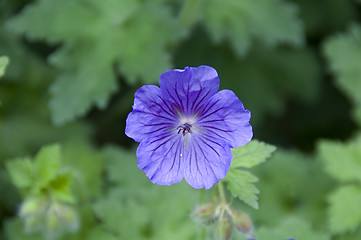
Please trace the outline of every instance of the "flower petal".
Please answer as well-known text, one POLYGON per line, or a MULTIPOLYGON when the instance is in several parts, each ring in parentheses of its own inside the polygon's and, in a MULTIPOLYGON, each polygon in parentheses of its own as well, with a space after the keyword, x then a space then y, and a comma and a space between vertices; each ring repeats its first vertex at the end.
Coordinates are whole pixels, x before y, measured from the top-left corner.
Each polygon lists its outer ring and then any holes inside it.
POLYGON ((178 69, 165 71, 160 77, 159 84, 164 98, 173 103, 174 107, 183 115, 192 114, 211 98, 218 90, 220 81, 216 70, 208 66, 200 66, 196 68, 192 67, 187 67, 183 70, 178 69))
POLYGON ((229 144, 230 148, 234 148, 246 145, 253 137, 252 127, 249 122, 250 120, 251 114, 249 110, 245 110, 243 104, 231 90, 222 90, 213 96, 205 106, 200 110, 198 115, 197 124, 200 128, 203 134, 214 139, 219 139, 216 141, 223 141, 229 144))
POLYGON ((141 142, 137 150, 138 164, 138 168, 144 171, 149 179, 154 183, 161 185, 169 185, 180 182, 183 178, 183 170, 185 151, 184 139, 183 139, 181 134, 176 134, 168 132, 170 133, 159 134, 158 136, 146 139, 141 142))
POLYGON ((133 138, 135 141, 140 142, 151 135, 169 131, 169 129, 176 127, 175 125, 177 122, 176 118, 177 114, 176 111, 167 104, 162 97, 160 88, 154 85, 146 85, 137 90, 135 94, 135 98, 133 107, 133 111, 129 114, 126 121, 126 125, 125 134, 129 137, 133 138))
POLYGON ((188 184, 197 189, 202 188, 208 189, 210 188, 221 179, 225 177, 228 170, 229 170, 232 157, 232 153, 228 145, 223 142, 220 143, 216 141, 201 134, 197 134, 190 137, 187 145, 186 158, 184 165, 184 177, 188 184))

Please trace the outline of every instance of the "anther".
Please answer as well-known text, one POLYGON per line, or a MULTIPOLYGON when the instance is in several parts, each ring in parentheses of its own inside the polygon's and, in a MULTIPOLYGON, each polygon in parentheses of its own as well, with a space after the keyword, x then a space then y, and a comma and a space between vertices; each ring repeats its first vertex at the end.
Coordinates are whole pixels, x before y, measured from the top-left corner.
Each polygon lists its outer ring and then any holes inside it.
POLYGON ((192 128, 192 125, 187 123, 183 124, 177 127, 178 133, 178 134, 182 132, 183 136, 184 136, 188 133, 192 133, 191 126, 192 128))

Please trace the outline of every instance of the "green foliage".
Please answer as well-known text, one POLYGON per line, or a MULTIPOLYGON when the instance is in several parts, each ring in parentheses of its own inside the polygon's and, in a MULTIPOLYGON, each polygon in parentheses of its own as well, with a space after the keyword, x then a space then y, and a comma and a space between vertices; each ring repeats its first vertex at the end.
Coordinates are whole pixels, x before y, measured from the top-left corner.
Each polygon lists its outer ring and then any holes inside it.
POLYGON ((271 157, 272 153, 276 150, 276 147, 256 140, 252 140, 254 141, 249 142, 246 146, 237 148, 236 149, 232 149, 233 155, 233 159, 231 164, 231 168, 235 169, 236 168, 242 167, 249 168, 253 167, 263 162, 270 157, 271 157))
POLYGON ((52 146, 43 147, 35 157, 34 162, 34 168, 35 174, 39 180, 38 181, 39 188, 43 188, 43 187, 47 186, 54 177, 59 170, 60 166, 61 157, 60 156, 60 146, 58 145, 50 145, 52 146))
POLYGON ((361 110, 361 95, 359 94, 361 90, 361 29, 359 25, 352 25, 347 33, 335 35, 329 38, 324 44, 324 52, 330 64, 330 68, 335 75, 337 80, 336 84, 346 93, 355 106, 357 121, 361 124, 361 115, 359 114, 361 110))
POLYGON ((94 205, 96 216, 102 220, 104 229, 120 239, 189 239, 195 239, 195 225, 188 219, 195 202, 194 193, 196 192, 184 183, 178 184, 171 187, 153 185, 136 166, 136 158, 133 151, 131 152, 111 146, 105 148, 104 153, 107 157, 107 174, 108 178, 114 185, 109 190, 106 197, 100 199, 94 205))
POLYGON ((85 141, 78 140, 68 141, 68 142, 64 144, 63 151, 63 165, 65 169, 71 169, 73 173, 73 177, 76 184, 74 187, 77 194, 77 198, 83 200, 95 197, 102 193, 103 184, 102 183, 102 175, 104 171, 105 165, 105 155, 97 150, 91 145, 85 141))
POLYGON ((340 181, 345 183, 355 181, 361 182, 361 174, 360 176, 361 168, 361 136, 357 136, 354 140, 347 143, 336 142, 330 141, 324 141, 320 142, 319 147, 319 153, 324 161, 326 170, 331 176, 340 181))
POLYGON ((235 169, 231 169, 227 174, 227 177, 223 180, 228 183, 227 186, 229 191, 231 192, 233 196, 238 198, 242 200, 254 208, 258 209, 258 199, 257 194, 259 194, 259 190, 255 187, 253 183, 257 182, 259 179, 255 176, 248 172, 240 170, 235 169))
POLYGON ((25 196, 29 196, 33 195, 40 196, 44 194, 51 194, 54 199, 66 202, 73 202, 74 200, 69 189, 72 183, 72 173, 68 171, 60 171, 61 164, 60 145, 54 144, 42 148, 36 156, 33 161, 29 158, 23 158, 6 161, 6 167, 13 183, 25 196))
MULTIPOLYGON (((332 180, 322 169, 321 161, 313 156, 304 154, 298 151, 287 151, 283 149, 278 149, 269 161, 256 167, 253 172, 261 179, 257 186, 261 192, 259 202, 259 210, 250 209, 249 212, 256 225, 269 226, 275 228, 275 223, 280 222, 285 218, 297 216, 307 219, 309 224, 316 228, 323 228, 324 222, 327 217, 326 201, 325 197, 330 191, 335 184, 332 180)), ((244 207, 243 205, 238 207, 244 207)))
POLYGON ((226 177, 223 181, 227 182, 227 186, 230 191, 234 197, 237 197, 254 208, 258 209, 258 199, 257 195, 260 191, 251 183, 257 182, 258 178, 246 171, 241 170, 238 168, 250 168, 264 161, 271 156, 272 152, 276 151, 276 147, 260 142, 256 140, 253 140, 245 146, 234 149, 232 149, 233 154, 234 154, 230 169, 228 172, 226 177))
MULTIPOLYGON (((27 234, 40 231, 46 239, 53 239, 62 237, 67 232, 76 232, 79 228, 79 219, 78 212, 81 216, 82 225, 92 224, 93 218, 89 213, 87 200, 99 194, 101 190, 100 176, 103 172, 105 158, 101 153, 97 152, 90 146, 86 143, 78 140, 74 141, 65 144, 61 151, 59 144, 50 145, 42 148, 32 161, 28 158, 9 160, 5 163, 12 181, 19 189, 23 194, 24 200, 21 206, 19 215, 23 220, 25 224, 25 231, 27 234), (77 203, 82 203, 77 210, 73 208, 77 203), (90 164, 93 168, 83 167, 90 164)), ((12 230, 7 230, 10 231, 9 235, 13 236, 12 230)))
POLYGON ((171 66, 169 53, 165 49, 166 45, 177 39, 176 23, 170 14, 168 9, 158 3, 150 1, 144 5, 137 1, 122 1, 108 0, 102 3, 92 0, 77 2, 68 0, 60 2, 52 1, 40 1, 29 6, 21 13, 7 24, 10 29, 19 33, 23 33, 30 38, 40 40, 44 39, 50 43, 63 43, 50 58, 50 62, 61 71, 50 89, 52 96, 50 103, 53 122, 60 125, 86 113, 93 104, 104 110, 110 95, 117 90, 116 76, 114 66, 125 76, 129 83, 133 83, 139 78, 148 83, 156 81, 160 73, 171 66), (76 21, 71 16, 77 16, 76 21), (154 30, 158 34, 153 34, 154 30))
POLYGON ((248 0, 244 1, 230 0, 221 1, 219 0, 206 1, 204 8, 204 22, 212 37, 217 43, 226 38, 235 50, 238 55, 244 56, 249 49, 254 38, 261 41, 267 45, 273 46, 280 43, 288 43, 294 45, 301 45, 303 42, 303 32, 302 25, 297 16, 297 7, 288 2, 277 0, 254 1, 248 0))
POLYGON ((258 240, 270 240, 291 239, 296 239, 319 240, 329 240, 331 239, 327 234, 315 232, 310 224, 306 221, 302 219, 298 218, 288 218, 279 223, 275 229, 275 227, 269 228, 260 228, 256 235, 258 240))
POLYGON ((6 165, 9 173, 15 186, 19 188, 19 189, 23 189, 30 188, 35 178, 33 170, 33 165, 30 158, 22 158, 18 159, 15 159, 7 163, 6 165))
POLYGON ((333 233, 342 233, 348 231, 353 231, 357 228, 361 226, 361 211, 360 207, 361 197, 361 186, 347 185, 339 188, 329 196, 330 206, 330 227, 333 233))
POLYGON ((1 56, 0 59, 0 79, 5 73, 5 71, 7 66, 9 62, 9 58, 5 56, 1 56))
POLYGON ((358 207, 361 200, 361 180, 360 176, 361 168, 361 136, 359 135, 347 143, 343 143, 328 141, 324 141, 320 142, 318 149, 320 155, 323 159, 326 171, 333 177, 343 184, 335 190, 329 195, 329 223, 331 231, 336 234, 348 232, 354 232, 356 229, 361 227, 361 212, 358 207))
POLYGON ((20 219, 12 219, 14 220, 9 220, 5 223, 5 227, 6 231, 5 231, 7 239, 16 240, 25 240, 23 239, 30 240, 36 240, 43 239, 41 235, 39 234, 29 235, 22 231, 18 229, 23 229, 23 225, 20 219))
POLYGON ((69 202, 73 201, 72 197, 68 190, 71 184, 69 173, 65 175, 59 172, 60 168, 60 145, 52 145, 43 147, 35 157, 33 161, 29 158, 10 160, 5 163, 13 183, 23 192, 25 196, 33 194, 38 195, 46 193, 53 194, 54 199, 62 198, 58 200, 66 200, 69 202))

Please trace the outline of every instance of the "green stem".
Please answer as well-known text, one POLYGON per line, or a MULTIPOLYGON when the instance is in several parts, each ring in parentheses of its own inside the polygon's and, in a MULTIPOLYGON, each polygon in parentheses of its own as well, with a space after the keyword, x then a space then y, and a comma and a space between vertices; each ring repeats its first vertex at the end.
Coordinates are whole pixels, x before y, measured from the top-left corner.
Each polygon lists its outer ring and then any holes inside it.
MULTIPOLYGON (((205 189, 200 189, 199 192, 199 204, 201 204, 205 202, 205 189)), ((200 240, 206 240, 206 228, 203 226, 201 230, 200 240)))
POLYGON ((226 203, 227 202, 225 193, 223 183, 221 182, 218 183, 218 187, 220 198, 222 203, 226 203))
POLYGON ((201 6, 202 0, 185 0, 183 7, 179 16, 179 24, 184 27, 186 28, 190 28, 197 20, 199 15, 199 13, 201 6))
POLYGON ((205 200, 205 189, 200 189, 199 196, 199 202, 200 204, 204 202, 205 200))
POLYGON ((206 240, 206 228, 204 227, 202 227, 201 238, 201 240, 206 240))

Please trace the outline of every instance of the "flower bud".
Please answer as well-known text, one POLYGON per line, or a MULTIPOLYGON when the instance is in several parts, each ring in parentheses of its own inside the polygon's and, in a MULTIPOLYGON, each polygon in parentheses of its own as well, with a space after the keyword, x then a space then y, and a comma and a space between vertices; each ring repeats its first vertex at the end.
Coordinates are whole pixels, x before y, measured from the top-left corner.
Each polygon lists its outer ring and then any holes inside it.
POLYGON ((75 211, 71 208, 66 206, 61 206, 59 210, 59 217, 62 221, 64 224, 64 226, 68 231, 75 232, 79 229, 79 221, 78 216, 75 211))
POLYGON ((29 233, 33 233, 39 231, 41 231, 47 239, 55 239, 61 236, 67 232, 76 232, 79 228, 79 220, 76 212, 70 207, 66 205, 60 203, 56 201, 52 201, 48 198, 30 198, 32 199, 25 200, 20 209, 19 216, 24 220, 25 224, 25 231, 29 233))
POLYGON ((216 219, 215 210, 216 212, 216 206, 212 204, 205 204, 200 206, 191 214, 191 215, 194 219, 198 221, 202 224, 207 225, 213 223, 216 219))
POLYGON ((41 229, 43 224, 43 217, 46 212, 49 203, 46 199, 42 198, 31 198, 26 200, 22 203, 22 204, 20 208, 19 215, 23 220, 24 218, 25 226, 25 231, 29 233, 32 233, 37 231, 41 229))
POLYGON ((56 214, 56 212, 52 210, 49 210, 46 215, 44 220, 44 230, 45 236, 49 239, 53 239, 58 238, 61 234, 61 224, 60 220, 56 214))
POLYGON ((216 240, 230 240, 232 236, 232 224, 228 216, 224 215, 217 221, 214 231, 215 237, 216 240))
POLYGON ((47 214, 45 217, 45 235, 50 239, 54 239, 62 235, 67 231, 74 232, 79 229, 79 223, 77 215, 75 211, 71 208, 65 205, 57 203, 53 203, 47 212, 47 214))
POLYGON ((253 228, 251 219, 250 218, 247 214, 241 211, 233 210, 232 209, 231 216, 232 221, 233 225, 237 228, 237 230, 247 235, 252 235, 253 228))
POLYGON ((36 215, 40 214, 45 211, 47 203, 41 198, 30 198, 32 199, 28 199, 23 202, 20 208, 19 215, 24 218, 32 216, 35 214, 36 215))

